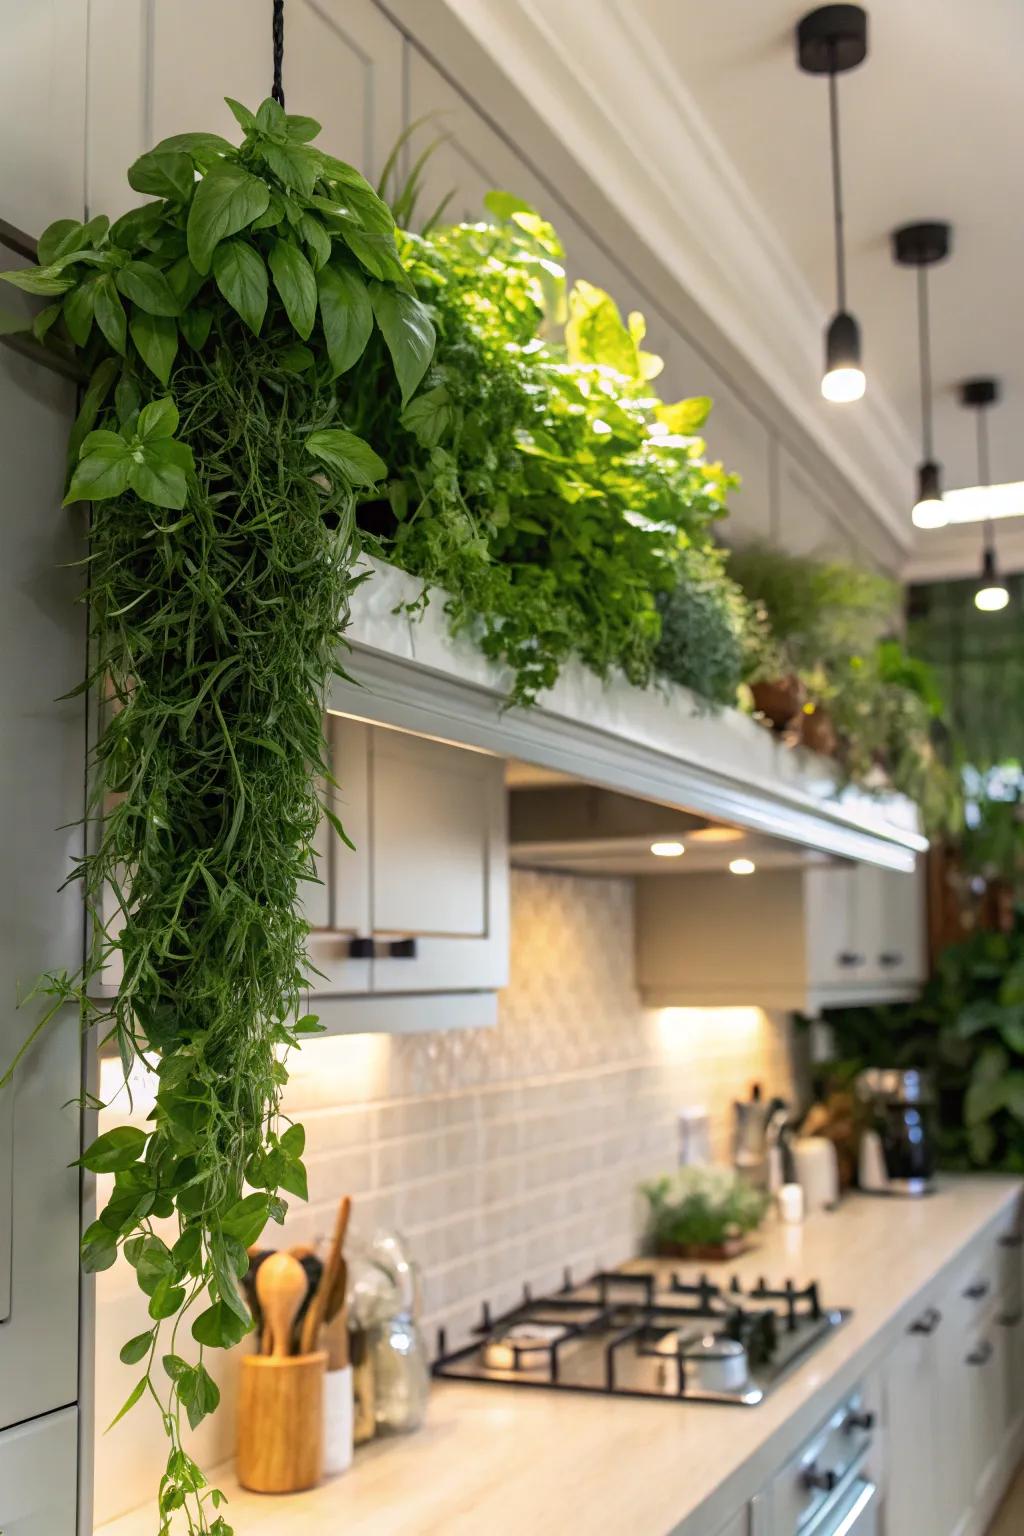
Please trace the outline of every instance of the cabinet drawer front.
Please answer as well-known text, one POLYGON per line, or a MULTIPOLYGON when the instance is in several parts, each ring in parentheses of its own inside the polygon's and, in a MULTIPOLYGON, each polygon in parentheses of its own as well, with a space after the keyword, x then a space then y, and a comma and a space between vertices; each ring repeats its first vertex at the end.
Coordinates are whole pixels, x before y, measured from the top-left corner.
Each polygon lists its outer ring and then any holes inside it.
POLYGON ((75 1536, 77 1521, 77 1411, 66 1409, 49 1417, 0 1433, 0 1528, 6 1536, 75 1536))

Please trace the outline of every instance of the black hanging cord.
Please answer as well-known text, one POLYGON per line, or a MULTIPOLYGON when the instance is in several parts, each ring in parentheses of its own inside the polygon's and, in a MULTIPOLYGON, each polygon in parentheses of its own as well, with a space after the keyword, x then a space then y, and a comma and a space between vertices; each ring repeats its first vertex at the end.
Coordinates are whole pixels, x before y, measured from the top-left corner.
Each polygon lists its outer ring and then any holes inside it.
MULTIPOLYGON (((983 406, 977 409, 977 452, 979 484, 989 490, 991 483, 988 425, 988 410, 983 406)), ((983 530, 983 544, 985 551, 994 553, 995 543, 995 530, 992 517, 989 515, 985 518, 983 530)))
POLYGON ((273 0, 272 36, 273 40, 273 74, 272 97, 284 109, 285 101, 282 79, 284 46, 284 0, 273 0))
POLYGON ((927 268, 921 263, 917 268, 918 280, 919 369, 920 375, 923 458, 927 463, 933 461, 933 414, 929 306, 928 297, 927 268))
POLYGON ((836 45, 831 43, 831 65, 829 71, 829 101, 835 244, 837 295, 837 307, 840 312, 846 311, 846 274, 844 220, 842 192, 838 95, 836 68, 836 45))

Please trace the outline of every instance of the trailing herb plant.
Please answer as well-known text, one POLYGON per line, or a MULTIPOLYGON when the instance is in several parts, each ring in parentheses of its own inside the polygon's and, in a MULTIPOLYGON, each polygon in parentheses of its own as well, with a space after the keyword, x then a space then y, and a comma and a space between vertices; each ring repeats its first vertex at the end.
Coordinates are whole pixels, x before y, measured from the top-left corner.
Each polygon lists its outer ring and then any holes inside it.
POLYGON ((397 252, 392 213, 354 169, 311 145, 320 125, 266 100, 256 114, 229 102, 245 134, 240 148, 211 133, 182 134, 160 144, 130 167, 130 186, 153 199, 115 222, 59 220, 39 240, 39 267, 3 274, 8 281, 52 300, 34 322, 37 337, 80 354, 90 378, 70 443, 68 501, 92 501, 88 591, 92 663, 86 684, 109 704, 92 760, 90 814, 98 820, 98 839, 75 871, 93 919, 94 940, 82 974, 45 979, 53 1004, 34 1032, 68 999, 119 1048, 126 1076, 137 1058, 156 1072, 158 1087, 149 1126, 111 1129, 84 1152, 84 1167, 114 1176, 113 1194, 81 1243, 85 1268, 105 1270, 122 1250, 147 1298, 152 1326, 124 1346, 121 1359, 142 1369, 118 1418, 148 1392, 156 1401, 172 1446, 158 1494, 162 1533, 180 1509, 190 1531, 230 1536, 221 1503, 182 1444, 182 1414, 194 1428, 219 1400, 204 1352, 235 1345, 253 1326, 237 1285, 265 1222, 285 1216, 283 1193, 306 1196, 302 1127, 281 1124, 282 1054, 318 1025, 300 1012, 307 968, 299 883, 315 877, 312 839, 322 813, 314 784, 329 772, 322 748, 322 708, 346 624, 358 543, 356 508, 388 474, 385 463, 351 427, 343 376, 365 357, 368 375, 393 372, 398 409, 409 403, 431 359, 435 334, 397 252), (124 972, 113 1000, 98 999, 95 985, 116 959, 124 972), (165 1243, 155 1223, 174 1217, 178 1236, 165 1243), (103 922, 104 891, 112 891, 117 915, 103 922), (199 1352, 179 1353, 187 1326, 199 1352))

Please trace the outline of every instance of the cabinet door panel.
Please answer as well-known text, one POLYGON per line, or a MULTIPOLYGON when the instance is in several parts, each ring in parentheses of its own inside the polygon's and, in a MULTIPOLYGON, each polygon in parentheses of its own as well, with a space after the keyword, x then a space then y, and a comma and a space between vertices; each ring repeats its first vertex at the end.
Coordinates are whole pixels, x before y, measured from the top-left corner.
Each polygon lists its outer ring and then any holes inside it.
POLYGON ((351 957, 351 939, 370 935, 370 833, 368 759, 369 728, 362 723, 331 715, 326 719, 328 758, 336 785, 324 787, 328 805, 340 821, 354 847, 343 842, 325 816, 321 822, 315 843, 322 885, 309 885, 303 895, 304 910, 315 931, 310 935, 310 957, 321 976, 313 976, 312 996, 368 992, 372 984, 372 959, 351 957))
POLYGON ((855 960, 860 956, 855 948, 854 925, 856 869, 850 866, 835 866, 808 870, 805 876, 808 972, 808 983, 811 991, 847 988, 856 970, 855 960))
POLYGON ((376 991, 456 990, 504 985, 507 978, 507 862, 503 765, 499 759, 377 727, 371 733, 370 762, 372 930, 377 941, 373 986, 376 991), (390 939, 415 938, 415 954, 393 959, 385 952, 390 939))
POLYGON ((907 1333, 890 1355, 886 1383, 886 1426, 888 1481, 885 1499, 885 1536, 922 1536, 926 1532, 944 1536, 955 1527, 952 1519, 940 1521, 935 1475, 936 1465, 941 1463, 942 1450, 937 1439, 938 1334, 907 1333))
POLYGON ((73 1536, 77 1528, 77 1411, 68 1409, 41 1420, 0 1433, 0 1528, 6 1536, 73 1536))

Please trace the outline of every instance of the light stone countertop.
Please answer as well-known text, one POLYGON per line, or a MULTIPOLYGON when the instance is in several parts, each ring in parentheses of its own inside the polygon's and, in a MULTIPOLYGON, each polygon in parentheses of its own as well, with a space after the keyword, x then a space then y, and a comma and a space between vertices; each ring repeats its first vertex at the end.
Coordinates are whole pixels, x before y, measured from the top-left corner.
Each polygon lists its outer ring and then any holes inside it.
MULTIPOLYGON (((824 1304, 852 1308, 853 1317, 756 1408, 627 1400, 454 1383, 436 1384, 425 1428, 406 1438, 383 1439, 361 1449, 350 1472, 302 1495, 260 1497, 241 1491, 226 1469, 217 1481, 231 1499, 225 1514, 239 1536, 557 1536, 578 1531, 597 1536, 716 1536, 720 1528, 789 1457, 865 1370, 878 1361, 910 1320, 924 1293, 984 1230, 1009 1230, 1016 1222, 1022 1182, 1002 1176, 946 1178, 934 1197, 918 1201, 850 1197, 835 1214, 819 1214, 798 1227, 771 1226, 756 1249, 726 1268, 726 1274, 819 1281, 824 1304)), ((103 1526, 96 1536, 152 1536, 156 1521, 153 1506, 103 1526)))

